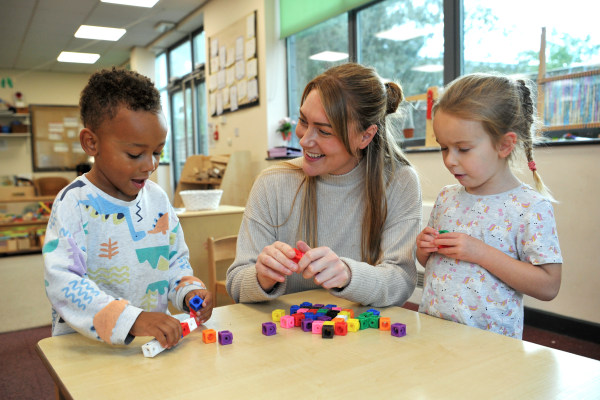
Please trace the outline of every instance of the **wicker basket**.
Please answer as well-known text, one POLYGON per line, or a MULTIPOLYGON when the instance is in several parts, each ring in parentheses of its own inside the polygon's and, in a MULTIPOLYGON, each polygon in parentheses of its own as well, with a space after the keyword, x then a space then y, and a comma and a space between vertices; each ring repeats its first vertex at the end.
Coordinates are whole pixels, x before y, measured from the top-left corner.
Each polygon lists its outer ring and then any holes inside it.
POLYGON ((189 190, 181 191, 180 195, 187 211, 193 211, 211 209, 216 209, 218 208, 223 191, 218 189, 213 190, 189 190))

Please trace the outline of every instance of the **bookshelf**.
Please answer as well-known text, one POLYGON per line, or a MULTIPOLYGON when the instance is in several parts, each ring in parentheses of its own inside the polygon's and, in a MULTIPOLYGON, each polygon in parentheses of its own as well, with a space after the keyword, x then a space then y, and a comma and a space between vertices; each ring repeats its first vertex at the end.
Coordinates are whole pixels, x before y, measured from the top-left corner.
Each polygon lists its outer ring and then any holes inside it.
POLYGON ((543 130, 546 132, 574 130, 584 130, 600 128, 600 69, 553 76, 547 76, 545 55, 546 47, 546 29, 545 26, 542 30, 539 58, 540 62, 537 81, 538 87, 538 101, 537 105, 538 115, 544 126, 543 130))

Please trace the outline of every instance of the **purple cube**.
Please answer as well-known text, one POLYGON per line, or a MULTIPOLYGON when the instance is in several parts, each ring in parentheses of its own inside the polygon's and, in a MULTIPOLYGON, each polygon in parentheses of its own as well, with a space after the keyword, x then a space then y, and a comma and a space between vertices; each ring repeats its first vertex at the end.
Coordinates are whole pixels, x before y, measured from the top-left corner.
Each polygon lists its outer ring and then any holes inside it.
POLYGON ((266 322, 262 324, 262 334, 268 336, 275 335, 277 331, 276 326, 277 325, 273 322, 266 322))
POLYGON ((220 345, 226 345, 231 344, 233 340, 233 336, 231 332, 227 330, 223 330, 218 332, 218 340, 220 345))
POLYGON ((395 323, 391 325, 391 335, 394 336, 398 337, 402 337, 406 335, 406 325, 401 323, 395 323))
POLYGON ((301 321, 301 327, 304 332, 312 332, 313 319, 305 319, 301 321))

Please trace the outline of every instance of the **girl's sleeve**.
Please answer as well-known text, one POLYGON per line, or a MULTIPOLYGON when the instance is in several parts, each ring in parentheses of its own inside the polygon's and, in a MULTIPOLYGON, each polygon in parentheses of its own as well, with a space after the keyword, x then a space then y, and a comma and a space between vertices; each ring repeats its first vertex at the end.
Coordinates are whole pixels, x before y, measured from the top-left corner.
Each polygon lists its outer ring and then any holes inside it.
POLYGON ((517 240, 518 253, 521 260, 537 265, 556 263, 562 263, 562 258, 552 204, 548 200, 543 200, 531 205, 523 223, 523 229, 519 229, 517 240))
POLYGON ((184 233, 180 221, 171 207, 169 218, 170 218, 170 229, 169 233, 170 237, 171 249, 169 256, 169 300, 176 308, 182 311, 189 311, 188 306, 184 304, 185 297, 190 291, 198 289, 206 289, 205 284, 199 279, 195 277, 189 259, 189 250, 184 237, 184 233))
POLYGON ((395 181, 391 193, 388 197, 388 214, 382 237, 382 254, 379 262, 376 266, 344 257, 340 258, 350 267, 352 274, 351 282, 344 288, 330 290, 333 295, 348 299, 366 305, 377 307, 384 307, 392 305, 402 306, 412 294, 415 288, 417 275, 415 262, 416 238, 421 229, 422 205, 420 186, 416 173, 412 168, 404 167, 395 181))
POLYGON ((54 310, 58 314, 53 320, 53 335, 70 332, 69 327, 90 338, 104 341, 111 344, 128 344, 133 338, 128 332, 142 310, 129 304, 128 300, 115 298, 101 290, 96 283, 88 278, 87 269, 86 235, 93 235, 77 216, 78 206, 76 196, 67 196, 55 200, 46 233, 45 243, 42 251, 44 259, 46 292, 54 310))

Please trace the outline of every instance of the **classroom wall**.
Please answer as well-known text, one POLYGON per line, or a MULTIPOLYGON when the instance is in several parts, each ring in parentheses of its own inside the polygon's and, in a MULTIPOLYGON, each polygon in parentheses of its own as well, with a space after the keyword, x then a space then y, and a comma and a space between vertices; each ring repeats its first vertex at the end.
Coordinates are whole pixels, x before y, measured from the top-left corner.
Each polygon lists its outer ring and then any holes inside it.
MULTIPOLYGON (((563 259, 562 284, 558 296, 550 302, 541 301, 525 296, 525 306, 594 323, 600 323, 600 297, 597 292, 600 285, 600 274, 598 270, 600 263, 600 254, 597 250, 598 242, 598 226, 600 226, 600 208, 597 203, 600 196, 600 178, 597 172, 600 158, 600 145, 547 147, 535 150, 534 156, 538 171, 559 202, 554 208, 563 259)), ((406 154, 420 175, 424 202, 434 202, 440 189, 445 185, 457 183, 455 179, 444 167, 440 152, 406 154)), ((518 174, 519 179, 533 186, 532 175, 523 161, 522 169, 518 174)))

